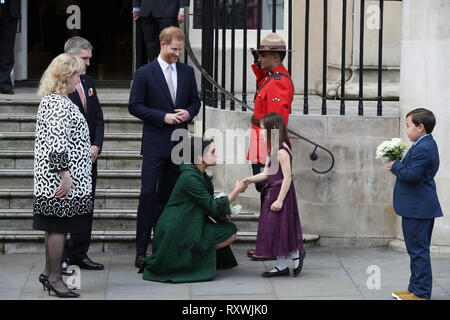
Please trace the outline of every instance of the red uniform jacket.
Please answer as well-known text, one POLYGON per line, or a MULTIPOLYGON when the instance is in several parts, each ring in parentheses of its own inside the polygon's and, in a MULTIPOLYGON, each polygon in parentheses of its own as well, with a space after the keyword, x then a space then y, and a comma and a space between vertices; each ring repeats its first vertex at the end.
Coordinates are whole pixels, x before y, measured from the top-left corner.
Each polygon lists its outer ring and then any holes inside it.
POLYGON ((267 75, 267 71, 257 66, 258 65, 253 64, 252 67, 252 69, 256 77, 257 85, 257 89, 260 88, 267 78, 266 77, 267 75))
MULTIPOLYGON (((272 112, 279 113, 283 118, 287 127, 294 92, 294 88, 289 74, 285 67, 282 65, 272 70, 274 75, 255 96, 254 105, 254 116, 256 119, 260 119, 267 114, 272 112), (288 74, 289 78, 280 75, 276 73, 288 74)), ((267 155, 267 148, 261 136, 260 138, 260 127, 253 124, 251 132, 249 149, 247 159, 253 162, 265 163, 267 155)), ((260 89, 261 85, 269 78, 267 75, 257 82, 260 89)), ((263 70, 252 66, 256 76, 260 75, 263 70)))

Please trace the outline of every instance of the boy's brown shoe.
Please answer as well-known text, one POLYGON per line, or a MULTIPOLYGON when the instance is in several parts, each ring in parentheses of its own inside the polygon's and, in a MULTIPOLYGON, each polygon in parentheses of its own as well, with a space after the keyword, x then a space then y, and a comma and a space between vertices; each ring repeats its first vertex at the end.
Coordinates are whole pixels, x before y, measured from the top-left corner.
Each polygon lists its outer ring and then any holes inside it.
POLYGON ((417 296, 412 293, 411 293, 407 295, 401 295, 399 296, 399 300, 426 300, 428 299, 421 298, 417 296))
POLYGON ((404 291, 395 291, 392 293, 392 297, 397 298, 395 299, 399 300, 399 296, 404 295, 408 295, 412 293, 407 290, 402 290, 404 291))

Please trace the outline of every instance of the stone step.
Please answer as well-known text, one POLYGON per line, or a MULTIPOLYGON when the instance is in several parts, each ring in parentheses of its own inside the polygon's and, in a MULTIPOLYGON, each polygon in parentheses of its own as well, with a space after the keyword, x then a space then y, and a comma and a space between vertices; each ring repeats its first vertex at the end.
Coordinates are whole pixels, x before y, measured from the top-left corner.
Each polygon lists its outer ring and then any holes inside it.
MULTIPOLYGON (((134 231, 136 228, 137 209, 99 209, 94 210, 93 229, 94 231, 105 230, 111 230, 134 231)), ((0 209, 0 230, 32 230, 33 218, 33 214, 32 209, 26 208, 24 209, 0 209)), ((232 214, 232 220, 237 226, 239 230, 255 231, 257 230, 258 214, 252 213, 240 213, 238 214, 232 214)))
MULTIPOLYGON (((142 134, 140 133, 105 133, 104 139, 103 150, 108 151, 120 150, 135 151, 139 151, 140 153, 142 134)), ((0 132, 0 150, 34 150, 35 136, 35 132, 0 132)))
MULTIPOLYGON (((123 168, 130 169, 141 169, 142 161, 142 157, 138 151, 108 151, 103 150, 97 161, 98 165, 98 169, 107 169, 118 170, 123 168)), ((6 150, 0 150, 0 169, 32 169, 34 165, 34 151, 30 150, 16 150, 12 151, 6 150)))
MULTIPOLYGON (((105 133, 118 133, 122 132, 127 133, 138 133, 142 132, 142 126, 143 122, 139 119, 135 117, 130 115, 131 116, 104 116, 104 121, 105 133)), ((0 132, 35 132, 36 124, 36 115, 6 115, 0 114, 0 132)))
MULTIPOLYGON (((105 170, 98 170, 97 181, 97 188, 110 188, 114 189, 123 188, 127 189, 140 188, 141 186, 141 170, 126 170, 122 169, 118 170, 105 170)), ((33 186, 34 173, 33 169, 0 169, 0 188, 8 188, 6 187, 21 189, 33 186)))
MULTIPOLYGON (((0 115, 36 115, 38 110, 40 100, 37 96, 36 99, 22 99, 0 100, 0 115)), ((101 101, 101 105, 104 116, 130 116, 128 109, 128 101, 101 101)))
MULTIPOLYGON (((0 253, 6 254, 9 253, 41 253, 45 252, 44 243, 44 237, 45 233, 41 231, 15 230, 0 231, 0 253)), ((89 252, 114 252, 135 251, 135 231, 93 231, 92 234, 89 252)), ((236 240, 232 245, 233 248, 237 248, 254 249, 256 238, 256 231, 238 231, 236 240)), ((316 235, 303 234, 304 248, 320 245, 320 237, 316 235)))
MULTIPOLYGON (((140 189, 126 189, 96 188, 95 205, 95 209, 127 209, 136 210, 138 206, 140 191, 140 189)), ((31 209, 33 206, 33 189, 31 188, 26 189, 8 188, 0 189, 0 209, 31 209)), ((252 213, 259 212, 259 208, 253 207, 246 205, 250 198, 245 198, 237 198, 237 203, 242 205, 242 213, 247 212, 252 213)))
MULTIPOLYGON (((138 204, 140 189, 108 189, 96 188, 95 208, 100 209, 137 209, 138 204)), ((6 188, 4 189, 0 189, 0 209, 16 209, 33 208, 33 188, 25 189, 20 189, 6 188)))

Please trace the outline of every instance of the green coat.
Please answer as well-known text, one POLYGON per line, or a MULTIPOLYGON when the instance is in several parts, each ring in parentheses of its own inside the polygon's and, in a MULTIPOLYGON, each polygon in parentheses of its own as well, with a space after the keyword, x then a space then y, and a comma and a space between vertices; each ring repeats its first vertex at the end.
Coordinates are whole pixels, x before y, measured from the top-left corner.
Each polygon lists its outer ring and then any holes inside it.
POLYGON ((228 239, 237 232, 237 227, 232 222, 223 222, 213 223, 207 216, 218 218, 230 213, 230 206, 228 197, 213 198, 214 192, 213 185, 206 173, 202 173, 194 164, 180 164, 181 173, 165 208, 158 220, 154 236, 152 255, 145 260, 139 272, 143 272, 143 279, 148 280, 167 282, 191 282, 212 280, 216 273, 216 268, 231 268, 238 264, 229 246, 216 251, 216 245, 228 239))

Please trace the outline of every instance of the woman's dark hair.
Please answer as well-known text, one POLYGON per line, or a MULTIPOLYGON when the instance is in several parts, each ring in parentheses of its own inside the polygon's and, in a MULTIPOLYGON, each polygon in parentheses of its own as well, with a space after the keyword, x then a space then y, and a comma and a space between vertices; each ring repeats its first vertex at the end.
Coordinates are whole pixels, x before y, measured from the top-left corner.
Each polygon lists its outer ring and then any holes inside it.
POLYGON ((215 140, 211 139, 204 139, 200 137, 191 136, 190 141, 190 155, 191 155, 190 159, 192 164, 199 164, 198 156, 203 156, 212 142, 215 140))
POLYGON ((271 150, 271 137, 273 129, 277 129, 278 133, 274 132, 274 138, 278 135, 279 139, 279 146, 282 146, 285 142, 291 150, 291 144, 289 138, 287 134, 287 129, 284 120, 280 114, 272 112, 268 114, 261 118, 261 122, 266 130, 267 136, 267 143, 269 154, 271 150))
POLYGON ((417 126, 421 124, 423 124, 425 129, 425 132, 428 134, 432 133, 436 123, 436 120, 434 115, 433 112, 427 109, 423 108, 418 108, 409 112, 406 116, 407 119, 410 115, 413 123, 417 126))

